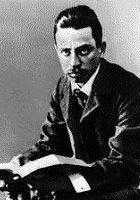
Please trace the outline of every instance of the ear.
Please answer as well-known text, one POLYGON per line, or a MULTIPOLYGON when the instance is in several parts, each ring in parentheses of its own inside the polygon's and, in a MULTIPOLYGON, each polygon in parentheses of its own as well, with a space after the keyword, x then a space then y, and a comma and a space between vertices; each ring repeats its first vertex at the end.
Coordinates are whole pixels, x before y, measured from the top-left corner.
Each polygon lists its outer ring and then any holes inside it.
POLYGON ((104 55, 106 48, 106 42, 104 42, 106 41, 102 42, 101 49, 101 53, 103 53, 104 55))
POLYGON ((58 55, 58 49, 57 44, 54 44, 54 47, 58 55))
POLYGON ((54 47, 57 52, 57 45, 55 44, 54 43, 54 47))

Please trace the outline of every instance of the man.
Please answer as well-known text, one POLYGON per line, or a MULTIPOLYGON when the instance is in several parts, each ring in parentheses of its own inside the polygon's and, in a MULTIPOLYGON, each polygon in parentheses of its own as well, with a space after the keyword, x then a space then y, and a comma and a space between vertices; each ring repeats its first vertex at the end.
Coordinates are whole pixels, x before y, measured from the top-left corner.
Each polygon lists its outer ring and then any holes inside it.
MULTIPOLYGON (((93 185, 98 190, 103 181, 105 184, 102 191, 111 193, 127 188, 126 193, 121 195, 119 199, 128 199, 129 192, 134 199, 138 199, 138 191, 136 187, 129 187, 132 185, 138 185, 140 158, 140 81, 136 76, 117 65, 108 62, 101 57, 105 53, 106 43, 102 41, 102 27, 94 11, 86 6, 82 5, 67 9, 61 12, 56 19, 54 27, 54 34, 55 48, 61 64, 63 75, 59 80, 55 89, 51 96, 50 107, 46 121, 42 128, 43 132, 40 137, 40 140, 28 151, 21 156, 23 164, 29 160, 33 160, 52 153, 81 159, 88 163, 93 163, 91 174, 93 185), (79 95, 86 97, 82 100, 80 99, 79 95), (82 94, 78 91, 81 90, 82 94)), ((13 162, 17 162, 16 158, 13 162)))

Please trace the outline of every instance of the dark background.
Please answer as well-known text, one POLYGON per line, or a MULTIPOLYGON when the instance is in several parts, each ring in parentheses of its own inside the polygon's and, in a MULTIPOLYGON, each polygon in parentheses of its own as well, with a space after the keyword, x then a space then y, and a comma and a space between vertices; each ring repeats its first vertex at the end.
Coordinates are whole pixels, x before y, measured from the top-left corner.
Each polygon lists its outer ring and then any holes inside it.
POLYGON ((64 0, 1 0, 0 3, 0 162, 7 162, 15 155, 24 151, 32 145, 38 138, 41 130, 41 126, 45 118, 49 103, 49 98, 52 90, 61 72, 60 66, 53 45, 53 25, 54 19, 61 9, 74 5, 86 4, 92 7, 96 12, 104 28, 104 38, 107 42, 107 49, 105 57, 110 61, 117 63, 129 70, 140 76, 140 71, 139 67, 140 59, 140 42, 139 38, 140 32, 140 0, 70 0, 72 1, 64 0))

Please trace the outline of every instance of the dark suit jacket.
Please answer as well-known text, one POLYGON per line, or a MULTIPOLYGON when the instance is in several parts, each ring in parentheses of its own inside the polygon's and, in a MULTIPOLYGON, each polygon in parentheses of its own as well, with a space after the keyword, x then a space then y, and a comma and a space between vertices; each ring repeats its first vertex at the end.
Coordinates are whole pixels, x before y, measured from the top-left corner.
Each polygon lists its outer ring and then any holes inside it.
POLYGON ((89 163, 93 163, 93 177, 99 179, 95 175, 98 170, 104 178, 109 177, 113 178, 115 184, 116 180, 124 180, 125 184, 134 179, 137 183, 138 179, 135 177, 138 177, 140 161, 140 81, 136 76, 117 65, 110 63, 103 59, 101 59, 101 64, 99 72, 92 87, 92 90, 80 120, 80 124, 78 124, 79 136, 78 140, 80 141, 81 147, 81 154, 77 156, 76 151, 77 146, 75 141, 77 136, 75 136, 77 129, 77 125, 75 122, 75 108, 73 108, 72 94, 69 79, 65 75, 60 78, 56 87, 51 97, 50 105, 50 109, 48 113, 47 118, 42 128, 43 132, 41 135, 40 139, 32 149, 32 150, 24 154, 31 160, 52 153, 68 156, 73 156, 73 155, 82 159, 89 163))

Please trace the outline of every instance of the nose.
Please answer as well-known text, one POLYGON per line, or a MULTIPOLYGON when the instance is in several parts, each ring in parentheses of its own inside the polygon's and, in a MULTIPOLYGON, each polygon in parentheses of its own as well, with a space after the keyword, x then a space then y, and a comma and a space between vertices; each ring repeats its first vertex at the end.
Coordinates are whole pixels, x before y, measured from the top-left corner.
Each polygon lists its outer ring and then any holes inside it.
POLYGON ((75 68, 80 66, 81 65, 81 61, 80 58, 75 54, 77 53, 73 53, 71 57, 71 59, 70 64, 72 68, 75 68))

